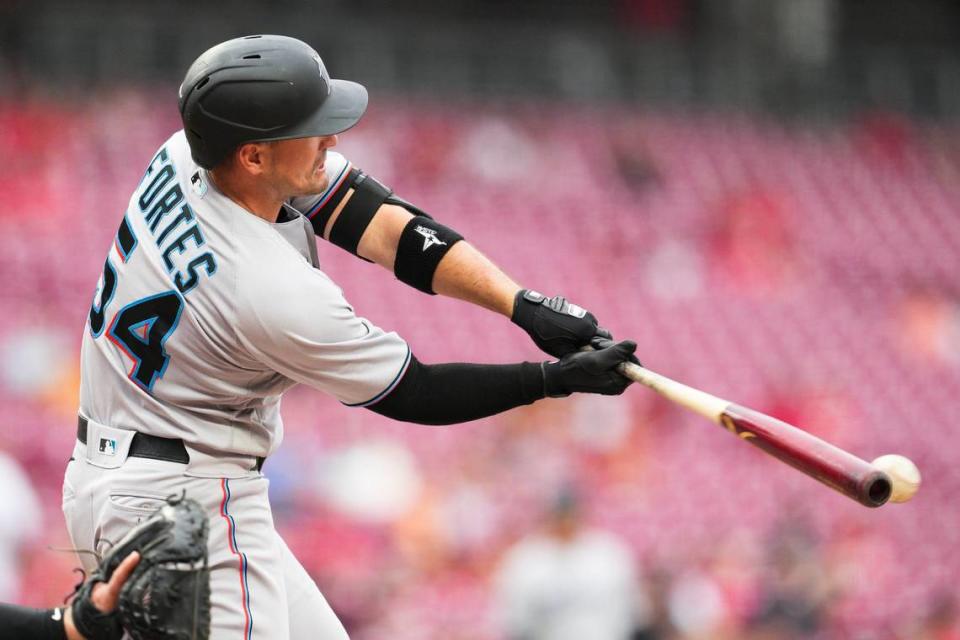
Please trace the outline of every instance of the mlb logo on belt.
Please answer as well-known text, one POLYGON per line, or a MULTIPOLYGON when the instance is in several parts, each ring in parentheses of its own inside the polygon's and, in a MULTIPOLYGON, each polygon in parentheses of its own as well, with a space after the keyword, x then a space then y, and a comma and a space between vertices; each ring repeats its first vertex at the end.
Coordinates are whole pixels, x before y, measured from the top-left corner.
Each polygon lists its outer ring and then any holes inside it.
POLYGON ((112 439, 105 438, 101 438, 99 444, 99 452, 106 455, 110 456, 114 456, 116 454, 117 444, 116 440, 112 439))

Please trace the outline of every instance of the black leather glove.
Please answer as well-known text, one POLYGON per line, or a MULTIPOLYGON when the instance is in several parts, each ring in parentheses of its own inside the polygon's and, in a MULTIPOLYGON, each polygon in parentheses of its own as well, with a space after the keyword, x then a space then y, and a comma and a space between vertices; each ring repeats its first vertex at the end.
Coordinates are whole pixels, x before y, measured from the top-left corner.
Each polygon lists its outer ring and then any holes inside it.
POLYGON ((585 346, 596 336, 611 338, 611 333, 598 326, 596 317, 591 313, 559 296, 548 298, 536 291, 523 289, 516 294, 511 320, 526 331, 541 350, 555 357, 560 358, 585 346))
MULTIPOLYGON (((608 337, 598 336, 591 339, 590 345, 596 350, 604 349, 612 346, 616 344, 616 342, 608 337)), ((637 365, 642 365, 638 358, 635 355, 631 354, 628 360, 637 365)))
POLYGON ((564 397, 576 392, 585 392, 606 395, 619 395, 633 382, 617 372, 615 367, 624 362, 630 361, 636 348, 636 343, 632 341, 623 341, 594 351, 579 351, 567 354, 557 362, 546 362, 542 364, 543 370, 545 395, 549 397, 564 397))

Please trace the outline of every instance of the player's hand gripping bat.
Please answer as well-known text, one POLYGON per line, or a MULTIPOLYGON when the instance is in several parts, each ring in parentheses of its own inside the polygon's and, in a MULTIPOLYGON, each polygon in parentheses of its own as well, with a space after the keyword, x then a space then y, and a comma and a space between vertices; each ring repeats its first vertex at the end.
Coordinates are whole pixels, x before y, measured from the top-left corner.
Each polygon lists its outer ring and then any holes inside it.
POLYGON ((910 461, 900 456, 883 456, 882 459, 897 458, 900 465, 907 465, 913 473, 903 478, 898 467, 878 468, 881 458, 872 464, 798 428, 757 411, 732 403, 675 381, 636 364, 627 362, 617 368, 624 376, 648 387, 670 400, 707 418, 774 457, 843 494, 869 507, 879 507, 891 499, 896 502, 903 502, 911 498, 919 485, 919 473, 910 461))

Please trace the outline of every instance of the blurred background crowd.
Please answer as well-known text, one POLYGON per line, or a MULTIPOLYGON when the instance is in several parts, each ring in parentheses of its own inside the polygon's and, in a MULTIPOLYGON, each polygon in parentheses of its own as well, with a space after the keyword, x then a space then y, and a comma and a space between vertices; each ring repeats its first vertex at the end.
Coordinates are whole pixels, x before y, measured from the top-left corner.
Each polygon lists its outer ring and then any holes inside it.
MULTIPOLYGON (((98 275, 127 199, 154 150, 179 126, 175 88, 188 63, 207 47, 231 36, 268 31, 301 37, 316 47, 333 73, 368 85, 372 106, 361 124, 341 137, 339 149, 353 162, 462 233, 525 286, 565 295, 593 311, 616 336, 636 339, 640 359, 654 370, 784 419, 869 459, 895 451, 916 461, 926 484, 911 503, 866 510, 640 388, 617 398, 579 397, 541 403, 481 422, 445 428, 402 425, 300 388, 284 397, 285 443, 265 465, 279 529, 357 640, 629 640, 841 638, 960 639, 955 582, 960 569, 960 474, 952 424, 960 410, 960 6, 944 0, 563 0, 254 2, 36 2, 0 0, 0 443, 0 600, 50 606, 72 590, 75 564, 59 508, 62 474, 75 434, 80 337, 98 275)), ((426 297, 393 280, 391 275, 320 242, 320 260, 361 315, 404 336, 421 360, 499 362, 541 358, 526 336, 504 319, 454 301, 426 297)))

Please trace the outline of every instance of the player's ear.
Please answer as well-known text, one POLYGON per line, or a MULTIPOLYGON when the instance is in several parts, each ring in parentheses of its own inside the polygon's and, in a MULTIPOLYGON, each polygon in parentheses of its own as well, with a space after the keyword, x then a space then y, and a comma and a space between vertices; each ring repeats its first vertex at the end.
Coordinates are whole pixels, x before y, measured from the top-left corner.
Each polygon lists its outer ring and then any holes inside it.
POLYGON ((270 145, 262 142, 253 142, 240 145, 235 153, 235 159, 239 167, 245 171, 253 175, 259 175, 264 173, 266 166, 269 161, 270 145))

